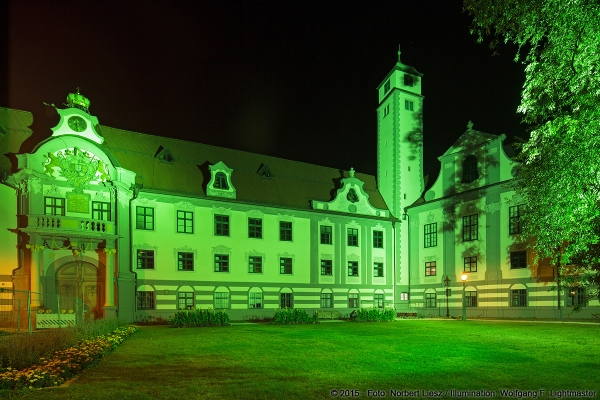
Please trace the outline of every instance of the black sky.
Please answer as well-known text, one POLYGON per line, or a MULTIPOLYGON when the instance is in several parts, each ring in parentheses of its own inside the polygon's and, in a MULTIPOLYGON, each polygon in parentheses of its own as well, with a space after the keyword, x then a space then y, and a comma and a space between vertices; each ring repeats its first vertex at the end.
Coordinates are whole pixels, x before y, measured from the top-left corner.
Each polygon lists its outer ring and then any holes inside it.
POLYGON ((8 26, 5 32, 8 55, 0 59, 0 74, 8 91, 0 97, 1 105, 34 113, 34 135, 28 146, 50 135, 57 118, 42 102, 62 105, 67 94, 77 87, 91 100, 90 112, 104 125, 145 133, 188 140, 338 168, 376 174, 376 128, 377 87, 396 62, 398 44, 402 44, 402 61, 423 73, 425 172, 437 177, 438 157, 464 132, 468 120, 473 120, 475 129, 495 134, 524 135, 517 109, 524 77, 523 65, 513 61, 515 46, 500 47, 501 55, 493 58, 487 44, 477 44, 468 29, 470 20, 458 0, 418 1, 267 1, 93 2, 12 1, 6 6, 8 26))

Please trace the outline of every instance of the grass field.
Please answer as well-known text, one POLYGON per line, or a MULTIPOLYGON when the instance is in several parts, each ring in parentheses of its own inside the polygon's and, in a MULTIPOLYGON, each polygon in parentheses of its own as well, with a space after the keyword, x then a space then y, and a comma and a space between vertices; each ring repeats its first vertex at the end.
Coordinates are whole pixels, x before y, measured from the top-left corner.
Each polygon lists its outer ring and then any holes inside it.
POLYGON ((538 390, 580 390, 600 390, 600 325, 471 321, 402 320, 390 323, 324 323, 316 325, 277 326, 260 324, 207 328, 174 329, 163 326, 145 326, 94 367, 83 372, 70 387, 37 390, 20 398, 36 399, 331 399, 331 389, 339 390, 338 395, 359 393, 339 391, 343 389, 359 391, 361 397, 366 398, 368 389, 381 390, 390 398, 390 390, 438 390, 449 398, 452 390, 492 390, 500 397, 499 389, 534 390, 540 399, 538 390))

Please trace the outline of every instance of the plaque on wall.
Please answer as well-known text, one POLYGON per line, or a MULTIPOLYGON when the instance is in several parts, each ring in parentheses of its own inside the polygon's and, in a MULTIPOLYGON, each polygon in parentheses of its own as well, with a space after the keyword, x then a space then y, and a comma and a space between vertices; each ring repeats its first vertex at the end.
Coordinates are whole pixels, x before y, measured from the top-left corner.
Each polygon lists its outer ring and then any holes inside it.
POLYGON ((67 212, 82 213, 89 214, 89 210, 91 197, 90 194, 82 193, 84 194, 78 194, 70 192, 66 194, 67 202, 67 212))

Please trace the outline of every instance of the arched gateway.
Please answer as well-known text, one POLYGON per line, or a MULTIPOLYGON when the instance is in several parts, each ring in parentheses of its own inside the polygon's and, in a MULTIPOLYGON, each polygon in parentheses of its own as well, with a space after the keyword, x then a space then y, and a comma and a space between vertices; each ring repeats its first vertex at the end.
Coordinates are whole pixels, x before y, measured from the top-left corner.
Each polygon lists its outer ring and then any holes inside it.
POLYGON ((55 282, 56 286, 57 302, 57 307, 60 307, 60 312, 77 311, 79 315, 83 315, 85 320, 92 320, 103 317, 105 278, 105 273, 91 263, 83 261, 74 261, 65 264, 58 269, 55 282))

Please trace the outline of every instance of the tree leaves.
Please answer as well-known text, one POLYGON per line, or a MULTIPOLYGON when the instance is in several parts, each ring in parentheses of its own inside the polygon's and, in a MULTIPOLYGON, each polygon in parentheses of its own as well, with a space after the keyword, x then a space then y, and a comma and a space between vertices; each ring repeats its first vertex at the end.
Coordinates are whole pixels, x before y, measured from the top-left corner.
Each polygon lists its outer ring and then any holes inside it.
POLYGON ((516 179, 511 185, 524 200, 524 235, 536 237, 535 249, 539 258, 551 258, 559 267, 563 282, 570 286, 587 286, 595 284, 595 294, 600 280, 600 133, 600 3, 594 0, 463 0, 464 10, 473 16, 472 30, 481 42, 485 36, 492 36, 490 47, 496 52, 500 41, 516 43, 520 48, 514 60, 521 60, 525 65, 526 78, 518 111, 523 114, 523 121, 531 127, 529 140, 520 144, 518 159, 521 163, 516 179))

